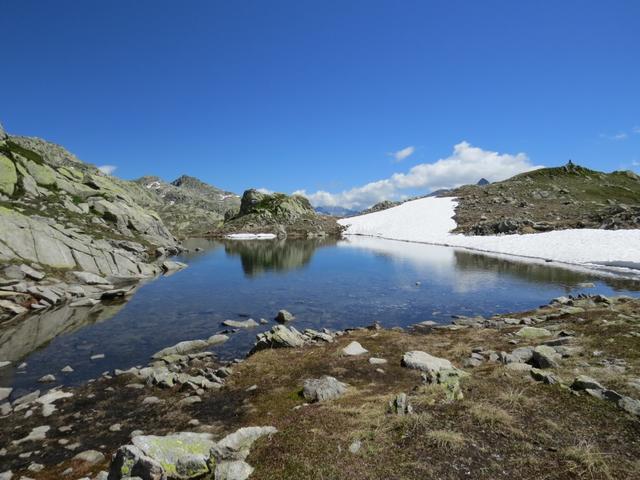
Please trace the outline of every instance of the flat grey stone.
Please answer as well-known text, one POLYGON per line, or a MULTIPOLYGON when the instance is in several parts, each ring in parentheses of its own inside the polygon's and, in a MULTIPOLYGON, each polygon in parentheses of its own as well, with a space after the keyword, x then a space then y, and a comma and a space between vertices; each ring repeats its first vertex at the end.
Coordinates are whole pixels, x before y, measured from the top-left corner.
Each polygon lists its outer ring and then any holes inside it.
POLYGON ((241 328, 243 329, 257 327, 258 323, 254 320, 253 319, 249 319, 247 320, 242 321, 230 320, 226 320, 221 323, 224 325, 233 328, 241 328))
POLYGON ((402 364, 406 367, 432 373, 436 373, 442 370, 446 370, 453 369, 454 367, 449 360, 433 356, 423 351, 411 351, 404 354, 402 364))

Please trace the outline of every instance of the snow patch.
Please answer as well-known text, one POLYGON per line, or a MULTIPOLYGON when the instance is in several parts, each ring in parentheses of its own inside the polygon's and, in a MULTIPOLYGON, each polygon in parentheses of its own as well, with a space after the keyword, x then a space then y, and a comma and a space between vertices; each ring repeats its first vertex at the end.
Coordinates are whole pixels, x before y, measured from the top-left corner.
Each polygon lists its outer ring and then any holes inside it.
POLYGON ((603 266, 630 265, 640 264, 640 230, 610 230, 580 229, 562 230, 532 234, 497 235, 493 236, 469 236, 449 233, 457 226, 453 218, 457 204, 456 199, 448 197, 442 198, 429 197, 411 201, 389 209, 365 215, 338 220, 340 224, 346 226, 345 235, 360 235, 407 241, 465 248, 482 252, 540 259, 599 268, 603 266))
POLYGON ((260 240, 275 239, 277 236, 271 233, 260 233, 256 234, 250 233, 239 233, 235 234, 230 234, 225 236, 225 238, 236 240, 260 240))

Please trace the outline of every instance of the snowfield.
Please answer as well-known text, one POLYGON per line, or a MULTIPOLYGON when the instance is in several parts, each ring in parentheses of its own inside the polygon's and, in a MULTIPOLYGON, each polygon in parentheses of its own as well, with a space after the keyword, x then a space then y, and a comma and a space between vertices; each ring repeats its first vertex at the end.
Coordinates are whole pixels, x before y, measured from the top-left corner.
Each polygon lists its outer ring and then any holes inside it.
POLYGON ((255 234, 251 233, 238 233, 234 234, 229 234, 225 236, 225 238, 235 240, 269 240, 277 238, 277 235, 270 233, 259 233, 255 234))
POLYGON ((465 248, 477 251, 547 260, 593 268, 601 268, 640 269, 640 230, 608 230, 582 229, 564 230, 522 235, 469 236, 448 233, 457 226, 453 218, 457 203, 455 198, 441 198, 430 197, 407 202, 401 205, 382 211, 356 217, 341 219, 339 223, 347 227, 345 235, 360 235, 407 241, 465 248))

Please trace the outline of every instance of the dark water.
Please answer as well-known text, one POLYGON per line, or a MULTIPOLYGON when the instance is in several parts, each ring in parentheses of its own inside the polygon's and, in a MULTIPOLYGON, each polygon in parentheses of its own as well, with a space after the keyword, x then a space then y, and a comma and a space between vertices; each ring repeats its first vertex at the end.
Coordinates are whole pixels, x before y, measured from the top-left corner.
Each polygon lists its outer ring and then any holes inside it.
POLYGON ((56 384, 77 384, 111 369, 146 364, 154 352, 183 340, 205 338, 224 329, 220 324, 224 319, 269 318, 269 325, 233 334, 228 342, 213 349, 222 359, 243 356, 250 349, 257 333, 273 325, 271 320, 279 309, 284 308, 296 314, 295 327, 338 328, 369 325, 376 320, 386 326, 407 326, 427 319, 447 323, 453 315, 485 315, 533 308, 561 295, 580 292, 637 295, 640 285, 637 281, 602 277, 541 264, 509 261, 449 248, 366 238, 354 238, 346 241, 235 241, 221 242, 194 240, 188 242, 190 248, 201 247, 203 251, 182 256, 190 268, 144 284, 128 303, 107 305, 96 309, 73 309, 66 307, 23 320, 0 330, 0 360, 12 360, 11 366, 0 369, 0 386, 14 386, 14 397, 38 387, 49 388, 56 384), (42 385, 36 380, 49 372, 57 377, 57 383, 42 385), (66 375, 59 370, 69 364, 75 371, 66 375), (93 354, 105 354, 105 359, 89 360, 93 354), (595 282, 595 288, 580 287, 583 282, 595 282), (15 368, 22 362, 28 363, 25 369, 15 368))

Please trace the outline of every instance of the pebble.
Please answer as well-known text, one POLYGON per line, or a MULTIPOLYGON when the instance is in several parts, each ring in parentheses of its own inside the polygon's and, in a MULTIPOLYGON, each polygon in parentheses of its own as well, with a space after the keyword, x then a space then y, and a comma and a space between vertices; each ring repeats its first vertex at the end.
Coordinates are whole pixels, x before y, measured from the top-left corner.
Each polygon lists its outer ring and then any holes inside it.
POLYGON ((101 452, 94 450, 86 450, 74 456, 74 459, 82 461, 92 465, 94 465, 103 461, 104 461, 105 457, 101 452))
POLYGON ((49 383, 57 381, 55 376, 51 374, 47 374, 38 379, 38 382, 43 383, 49 383))
POLYGON ((61 372, 65 373, 69 373, 74 372, 74 370, 71 366, 67 365, 61 369, 61 372))
POLYGON ((197 396, 190 396, 183 399, 178 402, 179 405, 189 405, 194 403, 198 403, 202 401, 200 397, 196 395, 197 396))
POLYGON ((13 390, 12 388, 0 388, 0 401, 7 399, 10 395, 13 390))
POLYGON ((354 443, 353 441, 349 447, 349 451, 353 454, 357 454, 361 447, 361 445, 362 445, 360 440, 355 440, 354 443))
POLYGON ((93 355, 89 358, 92 360, 104 359, 105 358, 105 354, 96 354, 94 355, 93 355))
POLYGON ((50 429, 51 427, 47 425, 37 427, 33 428, 29 434, 25 437, 19 440, 15 440, 12 442, 15 446, 25 442, 34 441, 38 441, 46 439, 46 434, 50 429))
POLYGON ((109 431, 113 432, 117 432, 121 430, 121 426, 122 427, 120 423, 115 423, 117 424, 114 424, 109 427, 109 431))
POLYGON ((369 359, 369 363, 372 364, 377 365, 382 364, 386 364, 389 362, 385 359, 381 358, 372 357, 369 359))

